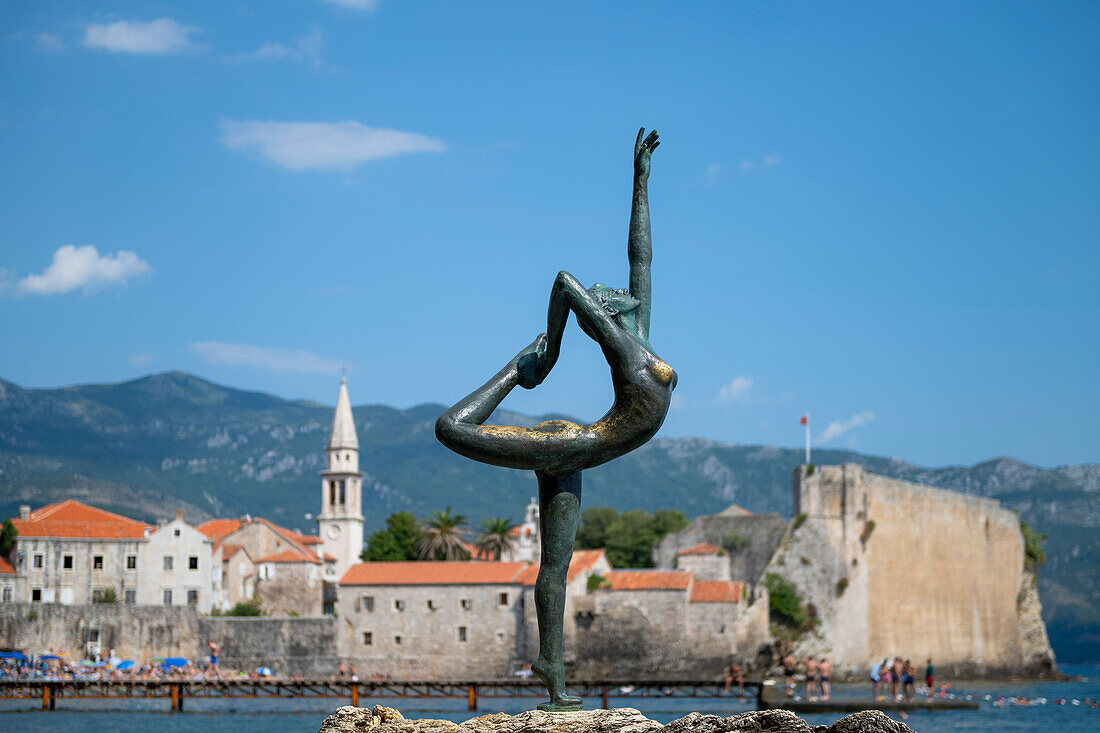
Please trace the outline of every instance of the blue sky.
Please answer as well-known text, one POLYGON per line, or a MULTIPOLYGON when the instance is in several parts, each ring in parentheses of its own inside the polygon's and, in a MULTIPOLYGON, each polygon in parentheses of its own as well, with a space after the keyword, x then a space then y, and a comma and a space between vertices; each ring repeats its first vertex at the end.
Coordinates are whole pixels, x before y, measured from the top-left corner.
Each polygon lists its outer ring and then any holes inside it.
MULTIPOLYGON (((661 435, 698 435, 739 443, 800 445, 799 415, 810 410, 816 442, 938 465, 1008 455, 1043 465, 1099 461, 1100 276, 1100 7, 1093 3, 572 3, 228 0, 221 2, 0 2, 0 377, 32 388, 120 380, 178 368, 228 385, 332 403, 344 368, 354 401, 399 405, 457 401, 544 329, 546 297, 557 270, 624 287, 632 141, 640 124, 661 132, 650 185, 654 246, 653 346, 680 374, 677 400, 661 435)), ((571 325, 561 363, 540 390, 513 395, 505 406, 535 414, 554 410, 594 420, 610 403, 610 383, 597 347, 571 325)))

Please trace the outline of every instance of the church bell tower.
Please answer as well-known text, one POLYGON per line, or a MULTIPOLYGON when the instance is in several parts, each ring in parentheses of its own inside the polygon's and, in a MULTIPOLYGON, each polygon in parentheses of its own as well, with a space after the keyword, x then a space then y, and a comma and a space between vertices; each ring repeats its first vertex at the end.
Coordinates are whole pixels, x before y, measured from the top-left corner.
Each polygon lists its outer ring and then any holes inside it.
POLYGON ((362 475, 359 471, 359 446, 346 385, 346 378, 342 377, 336 408, 326 448, 326 468, 322 472, 322 509, 318 517, 319 531, 324 553, 335 558, 335 579, 339 579, 351 565, 358 563, 364 537, 361 497, 362 475))

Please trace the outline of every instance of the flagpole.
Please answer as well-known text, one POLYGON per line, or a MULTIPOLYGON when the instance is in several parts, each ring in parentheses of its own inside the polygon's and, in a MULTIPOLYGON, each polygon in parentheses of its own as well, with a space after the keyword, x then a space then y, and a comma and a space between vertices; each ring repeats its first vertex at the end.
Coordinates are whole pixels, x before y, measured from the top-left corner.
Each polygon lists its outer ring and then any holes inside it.
POLYGON ((811 460, 810 433, 810 413, 806 412, 806 422, 805 426, 806 430, 805 435, 805 444, 806 464, 810 466, 811 460))

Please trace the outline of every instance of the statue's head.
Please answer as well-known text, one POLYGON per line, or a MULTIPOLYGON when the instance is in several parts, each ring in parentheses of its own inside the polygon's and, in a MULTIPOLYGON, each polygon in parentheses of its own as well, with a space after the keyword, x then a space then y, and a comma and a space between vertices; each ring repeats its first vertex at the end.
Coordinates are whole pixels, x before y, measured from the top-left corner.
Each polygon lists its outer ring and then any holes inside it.
POLYGON ((587 290, 601 305, 604 310, 624 329, 635 330, 635 312, 641 302, 631 295, 627 289, 621 289, 611 288, 602 283, 597 283, 587 290))

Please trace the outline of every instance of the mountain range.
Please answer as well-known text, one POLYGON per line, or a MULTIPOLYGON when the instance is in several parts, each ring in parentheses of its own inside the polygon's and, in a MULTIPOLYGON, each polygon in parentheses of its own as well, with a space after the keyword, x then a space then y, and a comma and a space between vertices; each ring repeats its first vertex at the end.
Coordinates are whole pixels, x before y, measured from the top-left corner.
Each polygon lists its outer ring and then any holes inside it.
MULTIPOLYGON (((214 516, 261 515, 289 527, 314 533, 312 514, 319 509, 322 460, 333 407, 217 385, 188 374, 173 371, 118 384, 83 385, 54 389, 27 389, 0 379, 0 516, 15 516, 21 503, 39 506, 70 497, 149 522, 183 509, 192 523, 214 516)), ((922 467, 900 460, 840 450, 817 450, 815 464, 856 463, 884 475, 998 500, 1049 538, 1039 586, 1052 644, 1062 662, 1100 661, 1100 464, 1038 468, 1004 456, 970 466, 922 467)), ((404 509, 420 516, 449 506, 475 523, 491 515, 521 518, 524 505, 537 492, 533 474, 468 461, 444 449, 434 438, 434 421, 444 407, 428 403, 406 409, 371 404, 354 408, 364 475, 364 510, 368 531, 381 526, 390 513, 404 509)), ((585 473, 584 504, 629 509, 677 508, 690 517, 716 512, 734 502, 753 512, 776 512, 789 516, 791 509, 791 471, 804 459, 801 449, 726 444, 702 438, 658 438, 635 452, 585 473)), ((529 426, 546 419, 501 411, 492 421, 529 426)))

